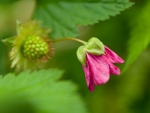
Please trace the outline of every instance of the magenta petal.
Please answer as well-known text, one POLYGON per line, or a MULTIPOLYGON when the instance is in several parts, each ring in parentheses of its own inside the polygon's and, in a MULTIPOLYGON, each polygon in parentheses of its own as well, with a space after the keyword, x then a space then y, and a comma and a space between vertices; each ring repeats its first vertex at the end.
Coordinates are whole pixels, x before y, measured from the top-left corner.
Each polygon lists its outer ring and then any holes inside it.
POLYGON ((120 75, 120 69, 114 65, 109 61, 107 62, 109 62, 110 74, 120 75))
POLYGON ((105 52, 108 59, 113 63, 123 63, 125 61, 120 57, 114 52, 106 46, 105 47, 105 52))
POLYGON ((86 66, 83 66, 84 71, 86 79, 87 85, 90 91, 94 91, 94 86, 97 85, 104 84, 108 81, 110 76, 108 75, 110 74, 109 70, 109 66, 107 62, 107 57, 103 55, 97 56, 90 54, 87 53, 86 56, 86 66))
POLYGON ((88 66, 82 66, 84 71, 86 81, 87 85, 87 86, 91 92, 94 91, 95 87, 95 84, 93 83, 93 79, 94 78, 90 77, 89 68, 88 66))

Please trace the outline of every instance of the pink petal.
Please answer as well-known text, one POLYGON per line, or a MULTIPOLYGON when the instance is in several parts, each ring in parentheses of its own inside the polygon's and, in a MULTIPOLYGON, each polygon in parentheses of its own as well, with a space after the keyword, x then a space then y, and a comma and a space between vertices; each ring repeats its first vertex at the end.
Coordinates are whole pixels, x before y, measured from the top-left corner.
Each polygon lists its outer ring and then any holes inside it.
POLYGON ((93 79, 94 78, 90 77, 89 68, 88 66, 82 66, 83 68, 86 80, 87 86, 91 92, 94 91, 95 87, 95 85, 93 81, 93 79))
POLYGON ((110 74, 120 75, 120 69, 114 65, 109 61, 108 60, 109 64, 108 62, 110 70, 110 74))
POLYGON ((120 57, 114 52, 106 46, 105 47, 105 52, 108 59, 113 63, 123 63, 125 61, 120 57))
POLYGON ((104 84, 108 81, 110 76, 109 75, 109 65, 107 63, 107 57, 103 55, 97 56, 90 54, 87 53, 86 56, 86 66, 83 66, 84 71, 87 84, 88 87, 90 91, 94 91, 94 89, 95 85, 99 85, 104 84))

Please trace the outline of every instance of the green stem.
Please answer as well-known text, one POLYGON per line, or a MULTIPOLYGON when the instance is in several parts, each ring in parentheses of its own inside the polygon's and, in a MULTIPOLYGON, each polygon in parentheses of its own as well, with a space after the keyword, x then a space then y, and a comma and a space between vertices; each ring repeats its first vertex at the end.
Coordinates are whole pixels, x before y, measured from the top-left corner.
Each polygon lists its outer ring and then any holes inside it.
POLYGON ((63 41, 67 40, 71 40, 79 42, 85 45, 87 43, 85 41, 75 38, 62 38, 60 39, 52 40, 53 43, 63 41))

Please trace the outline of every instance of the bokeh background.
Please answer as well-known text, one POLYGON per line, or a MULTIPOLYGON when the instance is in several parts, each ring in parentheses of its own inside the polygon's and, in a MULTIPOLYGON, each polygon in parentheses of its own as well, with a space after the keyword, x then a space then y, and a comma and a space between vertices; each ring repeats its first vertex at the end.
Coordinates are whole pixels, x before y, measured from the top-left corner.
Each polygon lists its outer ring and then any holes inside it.
MULTIPOLYGON (((60 42, 52 46, 55 48, 55 54, 48 63, 46 68, 58 68, 66 71, 65 72, 62 79, 64 79, 72 81, 78 85, 78 90, 86 104, 86 106, 90 113, 150 113, 150 75, 150 47, 143 51, 136 61, 123 73, 119 76, 112 75, 108 83, 104 84, 106 85, 97 86, 94 92, 91 93, 86 86, 85 78, 83 72, 82 67, 76 56, 76 51, 80 44, 76 42, 68 41, 60 42)), ((124 59, 126 59, 128 54, 127 51, 128 45, 128 41, 130 37, 130 33, 132 29, 132 23, 136 18, 141 10, 149 0, 132 0, 135 4, 129 9, 114 17, 112 17, 108 20, 104 21, 101 21, 97 24, 90 26, 82 27, 84 26, 78 26, 80 33, 80 38, 86 41, 92 37, 97 37, 106 45, 114 51, 124 59)), ((30 19, 34 10, 35 4, 34 0, 20 0, 20 1, 6 5, 0 5, 0 39, 3 39, 12 36, 16 34, 16 20, 23 21, 30 19)), ((4 75, 8 73, 12 72, 15 70, 10 68, 11 62, 9 58, 10 47, 6 46, 0 40, 0 75, 4 75)), ((118 65, 122 70, 125 64, 118 65)))

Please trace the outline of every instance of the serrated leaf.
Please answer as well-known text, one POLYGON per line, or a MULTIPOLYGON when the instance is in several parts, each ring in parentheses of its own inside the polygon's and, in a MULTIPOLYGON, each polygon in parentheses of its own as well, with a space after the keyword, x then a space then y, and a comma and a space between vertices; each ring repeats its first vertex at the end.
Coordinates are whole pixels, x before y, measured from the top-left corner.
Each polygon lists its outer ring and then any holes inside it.
POLYGON ((86 26, 87 25, 91 25, 95 23, 98 23, 99 20, 104 20, 109 19, 110 16, 114 16, 120 13, 120 11, 122 11, 130 7, 131 7, 132 3, 127 0, 98 0, 100 1, 91 0, 94 2, 88 2, 88 0, 82 0, 82 2, 79 2, 79 0, 74 0, 71 2, 67 1, 57 0, 57 2, 53 0, 51 1, 44 0, 42 3, 41 0, 38 0, 36 8, 34 14, 34 18, 37 19, 42 20, 44 25, 52 29, 52 37, 55 38, 70 37, 74 37, 78 36, 78 30, 76 26, 78 25, 82 25, 86 26))
POLYGON ((139 12, 137 17, 133 20, 133 28, 131 32, 131 38, 129 39, 128 46, 129 44, 128 50, 127 48, 129 54, 128 55, 127 59, 126 64, 123 71, 127 70, 127 69, 137 58, 144 49, 149 45, 150 41, 150 31, 149 33, 150 27, 150 21, 149 23, 150 16, 149 11, 150 13, 150 2, 148 2, 141 12, 139 12))
POLYGON ((17 76, 13 74, 9 74, 5 76, 0 78, 0 113, 86 113, 86 110, 83 103, 80 98, 80 97, 76 92, 76 86, 71 82, 63 81, 59 81, 57 80, 61 77, 62 71, 54 69, 51 69, 47 70, 35 71, 32 73, 28 71, 21 73, 17 76))

